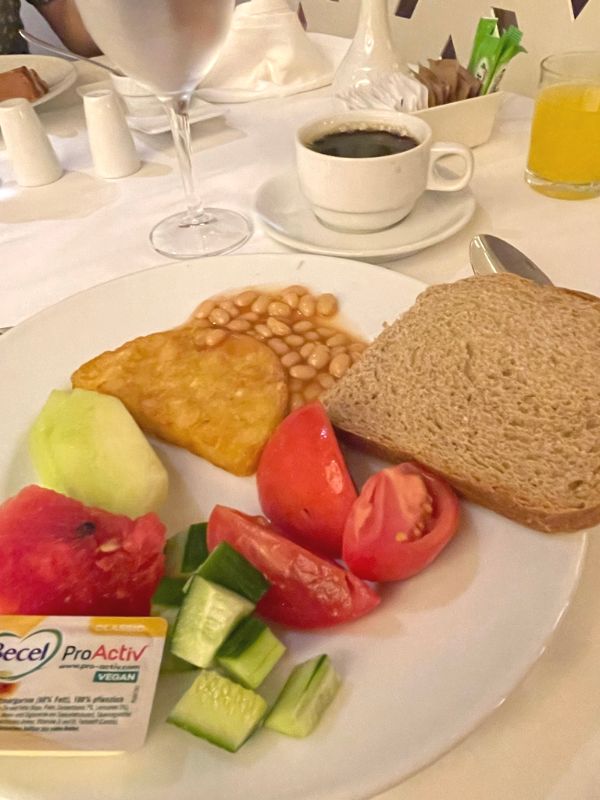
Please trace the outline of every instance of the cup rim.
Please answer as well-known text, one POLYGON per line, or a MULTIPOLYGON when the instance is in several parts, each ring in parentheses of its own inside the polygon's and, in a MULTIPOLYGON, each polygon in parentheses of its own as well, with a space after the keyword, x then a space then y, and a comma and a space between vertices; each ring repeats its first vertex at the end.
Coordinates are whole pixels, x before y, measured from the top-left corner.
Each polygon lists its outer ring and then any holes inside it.
POLYGON ((420 150, 431 142, 432 136, 432 129, 426 121, 412 115, 401 112, 369 109, 340 112, 335 112, 331 114, 314 118, 306 122, 296 130, 296 144, 316 157, 326 159, 335 158, 336 162, 368 163, 375 161, 379 163, 387 160, 409 155, 420 150), (404 151, 387 155, 365 157, 358 159, 345 156, 333 156, 318 152, 308 147, 302 137, 304 132, 320 123, 330 121, 334 124, 336 120, 343 121, 362 120, 371 120, 385 119, 406 120, 410 124, 423 129, 425 133, 424 137, 416 146, 404 151))
POLYGON ((547 65, 554 59, 575 56, 588 56, 593 55, 598 57, 600 67, 600 50, 575 50, 569 51, 552 53, 546 56, 540 61, 540 70, 555 77, 570 77, 576 79, 583 78, 587 76, 579 76, 575 73, 564 70, 553 68, 547 65))

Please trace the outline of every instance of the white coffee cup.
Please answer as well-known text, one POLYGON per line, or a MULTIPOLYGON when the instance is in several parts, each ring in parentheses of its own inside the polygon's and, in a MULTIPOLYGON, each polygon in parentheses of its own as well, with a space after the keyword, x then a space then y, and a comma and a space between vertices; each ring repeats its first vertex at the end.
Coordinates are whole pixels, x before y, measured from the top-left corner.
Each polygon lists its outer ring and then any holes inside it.
POLYGON ((374 110, 355 110, 316 119, 299 128, 296 138, 296 151, 298 175, 302 191, 310 203, 316 216, 327 226, 336 229, 355 232, 369 232, 385 229, 399 222, 407 216, 425 190, 456 191, 465 187, 471 179, 473 172, 473 157, 469 148, 455 142, 432 142, 431 128, 422 119, 398 112, 374 110), (317 152, 308 146, 328 134, 345 130, 384 130, 410 136, 418 143, 410 149, 389 155, 361 158, 340 157, 317 152), (438 159, 450 155, 460 156, 465 164, 464 173, 458 177, 443 175, 436 167, 438 159))

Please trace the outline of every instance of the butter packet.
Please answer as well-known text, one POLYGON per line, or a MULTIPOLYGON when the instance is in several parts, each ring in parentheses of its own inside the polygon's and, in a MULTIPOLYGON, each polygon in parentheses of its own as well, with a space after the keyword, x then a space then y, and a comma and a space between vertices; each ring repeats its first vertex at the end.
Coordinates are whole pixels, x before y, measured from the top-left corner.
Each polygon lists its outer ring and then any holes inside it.
POLYGON ((160 618, 126 617, 0 616, 0 755, 40 755, 113 754, 138 749, 144 744, 157 682, 167 627, 166 621, 160 618))

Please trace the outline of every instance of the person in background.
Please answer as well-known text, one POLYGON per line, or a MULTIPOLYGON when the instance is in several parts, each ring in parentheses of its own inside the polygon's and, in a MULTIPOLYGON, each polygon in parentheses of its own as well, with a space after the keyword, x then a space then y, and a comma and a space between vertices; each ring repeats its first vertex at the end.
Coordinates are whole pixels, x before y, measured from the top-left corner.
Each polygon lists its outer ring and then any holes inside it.
MULTIPOLYGON (((80 55, 89 56, 98 55, 100 52, 85 28, 75 4, 74 0, 28 0, 40 13, 68 49, 80 55)), ((0 0, 0 54, 16 54, 29 52, 27 44, 18 33, 22 25, 20 14, 20 0, 0 0)))

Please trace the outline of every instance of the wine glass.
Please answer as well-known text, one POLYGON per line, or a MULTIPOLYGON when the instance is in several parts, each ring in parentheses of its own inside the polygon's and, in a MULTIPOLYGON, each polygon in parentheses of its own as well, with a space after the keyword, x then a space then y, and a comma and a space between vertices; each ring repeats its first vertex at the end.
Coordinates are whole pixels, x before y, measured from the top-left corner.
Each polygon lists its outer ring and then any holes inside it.
POLYGON ((214 64, 230 27, 235 0, 76 0, 84 24, 99 47, 123 72, 149 87, 167 110, 180 168, 187 210, 165 218, 153 228, 149 237, 155 249, 163 254, 179 258, 213 255, 230 251, 244 243, 251 234, 250 224, 241 214, 227 209, 203 207, 195 192, 192 171, 189 119, 189 105, 194 89, 214 64))

